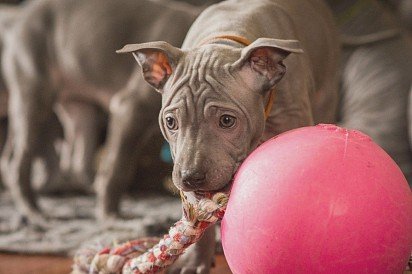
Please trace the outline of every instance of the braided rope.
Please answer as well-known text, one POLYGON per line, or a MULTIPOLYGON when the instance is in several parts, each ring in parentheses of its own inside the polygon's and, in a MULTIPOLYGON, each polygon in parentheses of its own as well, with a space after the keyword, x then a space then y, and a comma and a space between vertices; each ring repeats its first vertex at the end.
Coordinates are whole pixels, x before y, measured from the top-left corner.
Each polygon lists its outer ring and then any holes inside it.
POLYGON ((173 264, 180 255, 191 245, 200 239, 208 227, 222 219, 225 211, 228 200, 228 195, 224 193, 216 193, 211 197, 207 197, 195 202, 189 201, 185 195, 181 193, 183 208, 183 217, 171 227, 168 233, 162 239, 154 238, 146 238, 130 241, 114 248, 105 248, 96 254, 96 250, 90 249, 83 249, 75 254, 73 270, 77 273, 101 274, 108 273, 138 274, 147 273, 155 273, 173 264))

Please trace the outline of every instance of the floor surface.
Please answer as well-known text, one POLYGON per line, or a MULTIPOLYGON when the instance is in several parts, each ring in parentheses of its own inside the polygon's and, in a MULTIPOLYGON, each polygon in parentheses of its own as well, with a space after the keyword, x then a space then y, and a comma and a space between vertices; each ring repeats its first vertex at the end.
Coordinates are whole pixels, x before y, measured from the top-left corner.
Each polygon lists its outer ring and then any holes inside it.
MULTIPOLYGON (((51 256, 38 256, 16 255, 0 253, 0 274, 66 274, 70 273, 72 261, 72 259, 70 258, 51 256)), ((223 255, 218 255, 216 262, 216 267, 212 270, 211 274, 232 274, 223 255)), ((403 274, 412 274, 410 271, 407 271, 403 274)))
MULTIPOLYGON (((69 274, 71 269, 72 259, 70 258, 59 257, 53 256, 35 256, 19 255, 15 255, 0 253, 0 274, 69 274)), ((221 255, 217 257, 216 266, 213 270, 211 274, 232 274, 223 256, 221 255)))

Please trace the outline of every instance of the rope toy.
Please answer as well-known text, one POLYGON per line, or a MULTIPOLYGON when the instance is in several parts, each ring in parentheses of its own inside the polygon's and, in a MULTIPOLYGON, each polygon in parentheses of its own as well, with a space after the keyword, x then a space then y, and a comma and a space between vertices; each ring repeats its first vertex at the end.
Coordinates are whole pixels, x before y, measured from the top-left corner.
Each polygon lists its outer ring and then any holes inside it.
POLYGON ((143 238, 127 242, 114 248, 104 248, 96 254, 96 249, 90 248, 83 249, 77 252, 74 258, 73 273, 106 274, 118 273, 129 274, 155 273, 173 264, 186 249, 201 238, 207 228, 218 221, 222 219, 225 212, 228 200, 228 194, 224 193, 216 193, 207 197, 197 200, 191 201, 181 191, 181 196, 183 208, 183 217, 171 227, 168 233, 162 238, 143 238))

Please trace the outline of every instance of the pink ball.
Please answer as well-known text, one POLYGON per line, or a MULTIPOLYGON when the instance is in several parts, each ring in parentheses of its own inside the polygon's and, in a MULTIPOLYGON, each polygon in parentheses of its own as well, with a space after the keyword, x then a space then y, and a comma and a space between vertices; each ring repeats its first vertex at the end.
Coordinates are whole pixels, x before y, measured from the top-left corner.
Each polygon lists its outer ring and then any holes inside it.
POLYGON ((332 125, 319 125, 294 130, 280 135, 268 141, 255 150, 244 162, 236 175, 229 203, 222 224, 222 244, 229 265, 234 274, 263 273, 346 273, 403 273, 412 250, 412 194, 405 178, 396 164, 386 153, 367 136, 357 131, 343 129, 332 125))

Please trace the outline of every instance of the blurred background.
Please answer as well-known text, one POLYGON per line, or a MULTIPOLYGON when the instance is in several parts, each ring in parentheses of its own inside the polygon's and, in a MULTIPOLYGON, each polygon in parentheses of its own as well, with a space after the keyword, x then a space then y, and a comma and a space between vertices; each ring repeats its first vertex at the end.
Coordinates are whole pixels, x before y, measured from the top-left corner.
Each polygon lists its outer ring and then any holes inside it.
MULTIPOLYGON (((217 1, 185 0, 178 1, 160 0, 0 0, 0 158, 0 273, 68 273, 70 269, 72 253, 81 246, 94 241, 113 241, 163 233, 181 215, 179 199, 170 179, 172 161, 168 146, 161 135, 157 119, 161 98, 141 79, 139 70, 130 56, 115 55, 115 51, 128 43, 164 40, 175 46, 181 46, 186 33, 200 12, 217 1)), ((346 127, 360 130, 370 135, 396 162, 412 185, 412 0, 327 0, 341 34, 342 52, 340 88, 340 103, 337 123, 346 127)), ((221 254, 213 273, 230 273, 221 254)))

